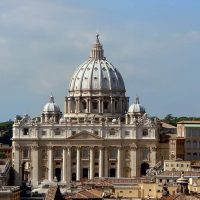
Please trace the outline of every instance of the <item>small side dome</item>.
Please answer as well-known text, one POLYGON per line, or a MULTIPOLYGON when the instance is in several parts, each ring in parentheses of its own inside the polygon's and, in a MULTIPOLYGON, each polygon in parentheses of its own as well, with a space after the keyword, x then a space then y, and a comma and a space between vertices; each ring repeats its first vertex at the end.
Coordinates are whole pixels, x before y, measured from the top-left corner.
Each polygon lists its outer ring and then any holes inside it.
POLYGON ((145 113, 146 112, 144 107, 140 104, 138 95, 136 98, 135 104, 134 102, 130 107, 129 106, 128 113, 132 114, 135 113, 135 114, 138 113, 145 113))
POLYGON ((60 108, 59 107, 54 101, 54 97, 52 96, 50 96, 49 101, 44 107, 43 109, 43 113, 50 112, 60 112, 60 108))

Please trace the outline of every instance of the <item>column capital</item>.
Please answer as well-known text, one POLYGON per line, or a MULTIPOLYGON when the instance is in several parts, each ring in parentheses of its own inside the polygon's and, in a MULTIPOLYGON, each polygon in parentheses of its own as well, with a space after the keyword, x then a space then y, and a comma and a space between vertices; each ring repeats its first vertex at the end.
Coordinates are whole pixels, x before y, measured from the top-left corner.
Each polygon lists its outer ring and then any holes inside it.
POLYGON ((49 150, 53 150, 54 146, 50 145, 46 147, 48 151, 49 150))
POLYGON ((32 145, 31 148, 33 150, 38 150, 39 149, 39 145, 32 145))
POLYGON ((119 151, 120 150, 124 149, 124 146, 118 146, 116 147, 119 151))
POLYGON ((64 146, 61 148, 64 150, 68 150, 68 147, 64 146))
POLYGON ((130 149, 134 151, 136 151, 138 148, 136 144, 132 144, 131 146, 130 144, 130 149))
POLYGON ((22 148, 18 145, 14 146, 15 150, 20 150, 22 148))

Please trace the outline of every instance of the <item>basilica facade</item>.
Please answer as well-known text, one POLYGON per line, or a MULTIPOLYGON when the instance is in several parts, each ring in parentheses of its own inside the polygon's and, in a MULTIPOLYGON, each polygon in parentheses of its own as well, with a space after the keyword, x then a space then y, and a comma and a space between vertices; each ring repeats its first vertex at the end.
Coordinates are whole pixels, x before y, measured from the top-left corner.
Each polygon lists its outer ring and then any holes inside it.
POLYGON ((126 91, 123 79, 119 71, 105 58, 103 47, 99 40, 99 35, 97 34, 95 43, 92 48, 89 58, 82 64, 78 67, 73 75, 69 84, 68 94, 65 98, 64 105, 65 103, 64 113, 62 113, 53 96, 50 97, 49 101, 44 107, 41 116, 31 119, 27 114, 23 117, 16 117, 13 127, 13 151, 12 155, 13 167, 15 171, 15 181, 17 185, 24 181, 29 182, 35 187, 45 180, 51 182, 56 179, 60 183, 67 184, 73 181, 79 181, 83 179, 92 179, 96 177, 114 177, 118 178, 125 177, 136 177, 145 175, 147 169, 155 166, 157 162, 158 130, 158 126, 156 120, 152 120, 147 114, 144 107, 140 104, 138 96, 133 104, 129 106, 129 99, 126 95, 126 91))

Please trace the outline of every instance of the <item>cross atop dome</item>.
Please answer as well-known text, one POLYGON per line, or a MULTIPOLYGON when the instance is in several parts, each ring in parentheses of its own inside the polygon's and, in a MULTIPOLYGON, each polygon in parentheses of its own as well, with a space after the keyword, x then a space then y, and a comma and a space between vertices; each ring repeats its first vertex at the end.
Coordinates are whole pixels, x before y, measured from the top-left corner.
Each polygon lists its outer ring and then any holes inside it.
POLYGON ((136 100, 135 103, 137 104, 141 104, 139 102, 139 98, 140 97, 136 96, 136 100))
POLYGON ((96 33, 96 43, 100 43, 99 40, 99 33, 96 33))

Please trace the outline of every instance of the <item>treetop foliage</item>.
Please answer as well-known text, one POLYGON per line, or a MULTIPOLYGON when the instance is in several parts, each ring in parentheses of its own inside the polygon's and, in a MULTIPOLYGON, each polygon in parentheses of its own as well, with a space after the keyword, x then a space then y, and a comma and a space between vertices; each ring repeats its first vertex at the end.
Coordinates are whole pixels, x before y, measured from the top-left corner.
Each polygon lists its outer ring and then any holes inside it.
POLYGON ((171 114, 167 114, 169 115, 166 115, 164 119, 161 120, 164 122, 170 124, 174 126, 178 125, 177 124, 177 122, 182 121, 200 121, 200 117, 189 117, 183 116, 179 117, 175 117, 171 114))

